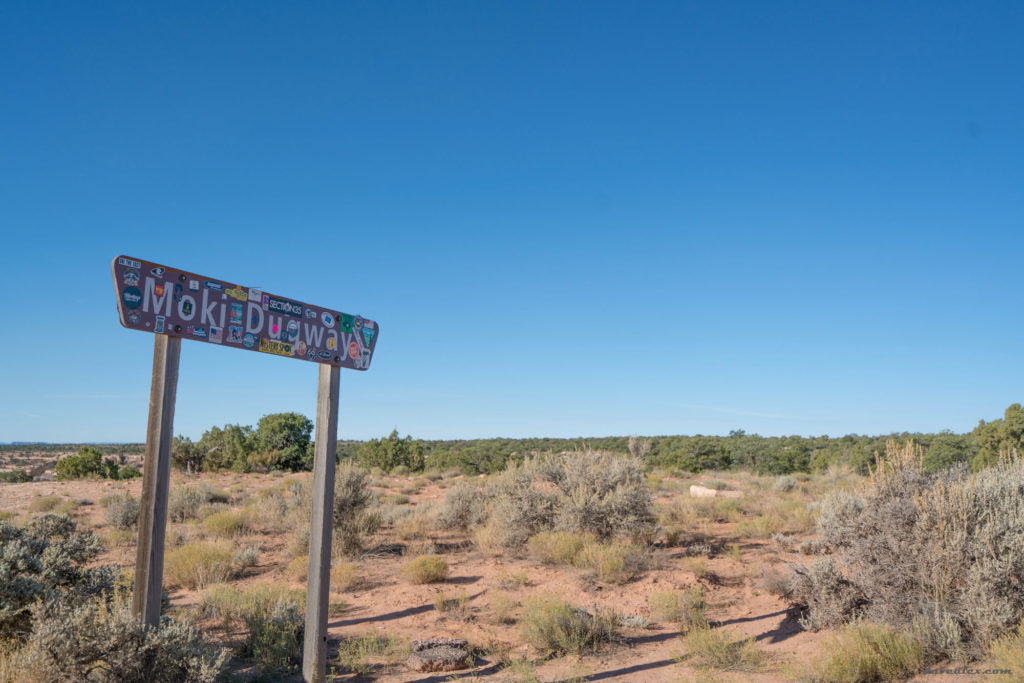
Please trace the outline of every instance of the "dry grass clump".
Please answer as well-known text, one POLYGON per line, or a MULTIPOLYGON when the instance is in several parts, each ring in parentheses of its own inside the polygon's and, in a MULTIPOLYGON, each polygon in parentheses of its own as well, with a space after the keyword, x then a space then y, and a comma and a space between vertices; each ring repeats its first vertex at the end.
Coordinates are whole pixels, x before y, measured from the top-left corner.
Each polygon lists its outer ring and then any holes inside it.
POLYGON ((473 619, 472 608, 470 604, 471 599, 468 593, 462 591, 454 596, 449 596, 439 590, 435 595, 433 604, 436 611, 442 615, 462 621, 469 621, 473 619))
POLYGON ((443 504, 438 511, 437 522, 440 529, 460 529, 465 530, 481 524, 487 519, 487 494, 482 487, 472 485, 464 481, 460 481, 447 493, 443 504))
POLYGON ((652 613, 656 618, 666 622, 677 623, 686 631, 692 628, 702 628, 707 627, 705 589, 697 584, 684 591, 665 591, 652 593, 648 597, 648 603, 652 613))
POLYGON ((45 496, 36 498, 30 502, 28 507, 30 512, 43 513, 53 511, 56 506, 64 499, 59 496, 45 496))
POLYGON ((579 535, 567 532, 543 532, 530 539, 528 543, 531 554, 537 559, 547 564, 568 565, 592 571, 596 578, 607 583, 620 584, 627 582, 646 570, 649 565, 649 559, 646 548, 637 544, 615 541, 601 544, 593 534, 579 535))
POLYGON ((232 543, 226 542, 201 542, 182 546, 167 553, 165 560, 165 572, 169 580, 185 588, 192 589, 203 588, 212 584, 225 582, 238 577, 250 566, 255 563, 257 553, 251 547, 236 550, 232 543))
POLYGON ((732 532, 735 537, 747 539, 764 539, 769 538, 774 534, 779 531, 782 526, 781 520, 774 515, 759 515, 751 519, 747 519, 737 523, 732 532))
POLYGON ((203 528, 208 532, 216 536, 230 538, 251 532, 251 517, 245 510, 222 510, 208 515, 203 521, 203 528))
POLYGON ((797 480, 792 476, 788 475, 781 475, 775 479, 772 485, 772 490, 779 492, 788 492, 793 490, 798 484, 797 480))
POLYGON ((226 504, 230 498, 227 493, 215 488, 206 482, 195 486, 188 485, 177 487, 173 487, 170 492, 168 502, 168 515, 171 521, 178 522, 183 522, 193 519, 201 519, 200 511, 205 507, 211 504, 226 504))
POLYGON ((733 640, 728 633, 720 629, 702 628, 693 628, 681 638, 686 653, 677 658, 678 661, 693 665, 701 669, 713 669, 725 671, 753 672, 759 670, 764 664, 765 654, 756 644, 754 638, 733 640))
POLYGON ((547 531, 536 535, 529 539, 528 544, 530 555, 542 563, 556 565, 575 565, 577 557, 586 545, 594 543, 597 539, 592 535, 584 535, 568 532, 559 532, 547 531))
POLYGON ((357 556, 363 550, 363 538, 379 530, 381 523, 381 517, 376 507, 377 502, 375 494, 367 486, 367 473, 352 463, 345 461, 336 469, 333 518, 334 530, 333 548, 337 555, 347 557, 357 556))
POLYGON ((433 526, 433 523, 429 515, 421 512, 414 512, 414 513, 401 517, 394 522, 395 531, 398 537, 402 540, 422 540, 428 538, 433 526))
POLYGON ((448 574, 448 565, 444 558, 437 555, 422 555, 409 561, 402 567, 401 572, 404 577, 413 584, 421 584, 443 582, 448 574))
POLYGON ((331 569, 330 585, 332 589, 344 592, 349 592, 355 590, 364 584, 364 579, 359 572, 358 567, 355 563, 345 562, 334 563, 331 569))
POLYGON ((891 441, 866 485, 854 493, 840 491, 827 497, 820 506, 819 532, 824 542, 836 551, 842 565, 838 568, 818 568, 819 577, 799 582, 795 596, 810 609, 805 620, 810 626, 823 627, 857 616, 903 629, 915 630, 929 660, 980 655, 988 644, 1009 632, 1024 619, 1024 592, 1019 587, 1024 567, 1024 460, 1014 457, 973 475, 962 468, 926 475, 921 468, 922 449, 911 441, 901 447, 891 441))
POLYGON ((1024 622, 1022 622, 1015 631, 993 642, 989 650, 989 656, 994 668, 1008 670, 1011 674, 1003 676, 995 677, 996 681, 1009 681, 1015 672, 1019 676, 1020 672, 1024 672, 1024 622))
POLYGON ((577 566, 590 569, 598 580, 612 584, 623 584, 635 578, 647 570, 650 564, 650 559, 645 548, 639 545, 626 542, 613 541, 609 543, 592 543, 585 545, 576 558, 575 562, 577 566))
POLYGON ((222 584, 208 588, 200 599, 199 614, 206 618, 217 618, 221 620, 223 630, 233 632, 244 628, 245 636, 238 648, 239 655, 253 658, 265 673, 288 672, 298 664, 303 641, 305 593, 300 589, 292 589, 280 584, 263 584, 244 590, 222 584))
POLYGON ((137 524, 140 510, 140 504, 138 500, 126 494, 119 494, 108 498, 105 513, 106 523, 118 530, 126 530, 134 528, 137 524))
POLYGON ((516 621, 514 610, 519 606, 517 602, 505 593, 495 593, 491 598, 491 606, 493 618, 496 623, 503 624, 514 624, 516 621))
POLYGON ((595 650, 603 643, 612 640, 617 634, 618 620, 614 612, 606 611, 590 613, 552 596, 539 596, 525 601, 519 623, 524 640, 544 656, 566 654, 581 654, 595 650))
POLYGON ((395 667, 405 662, 411 653, 411 647, 409 641, 394 635, 368 634, 343 639, 338 646, 337 664, 340 672, 354 674, 357 678, 366 677, 380 667, 387 668, 395 667))
POLYGON ((922 645, 910 635, 902 633, 887 625, 870 622, 854 622, 843 627, 824 649, 827 654, 795 670, 796 680, 820 683, 864 683, 899 680, 911 677, 925 666, 925 655, 922 645))

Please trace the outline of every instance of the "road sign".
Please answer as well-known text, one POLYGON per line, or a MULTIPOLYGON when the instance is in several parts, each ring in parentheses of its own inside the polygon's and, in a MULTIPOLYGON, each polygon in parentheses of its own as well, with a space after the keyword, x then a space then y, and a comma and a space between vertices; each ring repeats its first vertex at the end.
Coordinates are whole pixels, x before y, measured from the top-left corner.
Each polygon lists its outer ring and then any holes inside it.
POLYGON ((112 260, 112 270, 121 325, 127 328, 247 350, 257 351, 329 365, 359 370, 368 370, 379 335, 379 327, 374 321, 247 287, 121 255, 112 260))

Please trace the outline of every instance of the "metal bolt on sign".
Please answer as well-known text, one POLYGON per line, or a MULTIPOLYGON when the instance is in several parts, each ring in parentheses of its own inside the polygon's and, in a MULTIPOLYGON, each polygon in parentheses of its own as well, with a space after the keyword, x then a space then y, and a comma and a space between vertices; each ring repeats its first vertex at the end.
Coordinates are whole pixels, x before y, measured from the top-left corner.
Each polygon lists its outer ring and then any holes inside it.
POLYGON ((143 479, 133 605, 134 613, 150 627, 159 623, 174 412, 181 340, 186 339, 313 362, 319 365, 314 451, 312 512, 303 654, 303 679, 308 682, 324 680, 326 672, 327 627, 340 369, 368 370, 379 335, 379 327, 375 321, 174 268, 121 255, 113 258, 112 269, 120 321, 125 328, 154 333, 154 354, 143 479))

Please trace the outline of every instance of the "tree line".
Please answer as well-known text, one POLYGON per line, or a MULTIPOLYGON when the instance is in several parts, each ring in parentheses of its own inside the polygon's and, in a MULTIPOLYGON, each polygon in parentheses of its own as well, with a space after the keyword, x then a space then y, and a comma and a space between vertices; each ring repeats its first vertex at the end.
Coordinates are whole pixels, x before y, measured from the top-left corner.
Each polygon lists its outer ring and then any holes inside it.
MULTIPOLYGON (((397 430, 379 440, 338 442, 336 456, 385 471, 459 470, 469 475, 501 471, 509 462, 520 461, 530 454, 571 451, 585 448, 616 453, 633 453, 642 457, 649 467, 689 471, 741 469, 767 474, 819 471, 833 465, 845 465, 865 474, 888 439, 913 440, 924 448, 924 469, 935 472, 963 462, 976 471, 994 463, 1005 453, 1024 453, 1024 408, 1015 403, 1007 408, 1003 417, 987 422, 983 420, 970 433, 902 433, 873 436, 859 435, 805 437, 799 436, 767 437, 736 430, 725 436, 708 435, 631 437, 491 439, 459 440, 423 440, 399 436, 397 430)), ((238 472, 307 471, 313 467, 313 421, 297 412, 264 415, 255 427, 233 424, 209 428, 197 442, 181 435, 173 439, 172 457, 175 467, 192 472, 230 469, 238 472)), ((138 452, 142 445, 118 445, 120 452, 138 452)))

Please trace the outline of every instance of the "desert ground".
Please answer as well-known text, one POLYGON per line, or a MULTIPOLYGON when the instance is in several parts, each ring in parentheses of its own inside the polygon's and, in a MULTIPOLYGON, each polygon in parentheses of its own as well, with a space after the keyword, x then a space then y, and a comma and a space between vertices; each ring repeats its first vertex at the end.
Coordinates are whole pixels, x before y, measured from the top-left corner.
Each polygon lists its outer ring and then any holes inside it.
MULTIPOLYGON (((451 472, 396 476, 371 474, 368 478, 382 522, 379 529, 362 539, 362 550, 351 557, 336 557, 331 603, 329 668, 335 680, 436 681, 470 678, 499 681, 770 681, 799 680, 800 665, 827 651, 833 634, 803 630, 781 594, 790 566, 806 564, 814 553, 815 503, 831 488, 856 486, 861 478, 847 471, 833 471, 779 483, 776 477, 729 471, 687 476, 660 473, 648 474, 660 528, 648 554, 647 567, 630 576, 603 580, 592 571, 554 563, 529 549, 517 554, 485 552, 474 539, 474 530, 445 530, 435 521, 449 491, 462 482, 482 486, 488 478, 451 472), (588 654, 549 656, 526 643, 519 620, 523 604, 538 596, 553 596, 594 613, 613 610, 620 627, 615 637, 588 654), (666 595, 677 595, 702 589, 708 622, 732 642, 751 639, 752 660, 736 664, 714 664, 686 643, 682 627, 659 609, 666 595), (468 640, 475 655, 475 667, 449 673, 419 673, 406 667, 409 640, 451 636, 468 640), (449 566, 444 581, 416 584, 402 570, 413 557, 439 555, 449 566), (717 489, 715 497, 692 497, 692 484, 717 489)), ((172 473, 171 489, 203 489, 209 499, 192 519, 168 522, 167 557, 177 549, 206 542, 248 549, 253 560, 228 582, 244 592, 263 586, 301 593, 305 588, 306 546, 301 543, 303 514, 282 502, 308 485, 310 474, 172 473), (210 516, 227 514, 233 523, 209 525, 210 516)), ((105 509, 115 495, 139 496, 142 481, 47 480, 0 485, 0 518, 17 523, 44 511, 64 512, 103 538, 105 550, 97 562, 117 565, 131 573, 135 558, 135 531, 110 525, 105 509)), ((216 580, 200 580, 190 587, 169 567, 164 578, 173 617, 194 621, 216 641, 231 645, 240 635, 209 607, 216 580)), ((262 672, 250 659, 238 655, 231 663, 236 680, 258 680, 262 672)), ((911 679, 952 681, 985 680, 981 677, 945 674, 911 679)), ((295 670, 279 675, 277 680, 298 680, 295 670)))

